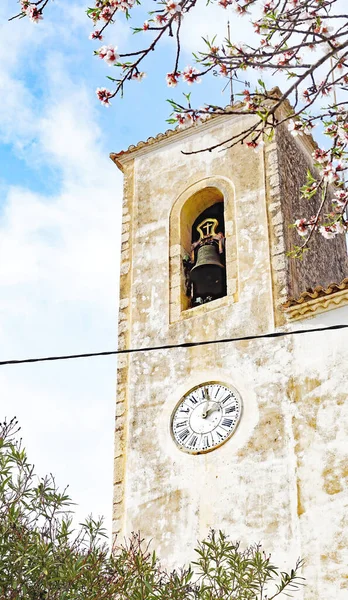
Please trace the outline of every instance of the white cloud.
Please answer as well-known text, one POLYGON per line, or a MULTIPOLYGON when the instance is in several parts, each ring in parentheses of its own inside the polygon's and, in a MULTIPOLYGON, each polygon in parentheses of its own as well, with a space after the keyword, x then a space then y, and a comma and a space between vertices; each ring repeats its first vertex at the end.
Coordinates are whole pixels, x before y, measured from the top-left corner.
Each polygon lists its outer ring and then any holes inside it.
MULTIPOLYGON (((36 27, 22 21, 3 32, 0 42, 0 58, 7 55, 10 37, 13 42, 9 62, 4 59, 0 77, 2 141, 10 145, 35 176, 37 166, 45 167, 48 179, 52 172, 57 173, 58 187, 52 194, 46 195, 14 182, 8 187, 2 185, 3 196, 0 216, 0 311, 2 315, 0 330, 1 359, 17 357, 114 349, 117 344, 116 336, 120 223, 122 190, 120 174, 110 160, 104 138, 100 125, 95 99, 80 77, 76 77, 66 46, 57 44, 58 34, 52 42, 52 25, 38 35, 36 27), (23 70, 23 59, 26 55, 28 64, 38 63, 33 69, 23 70)), ((54 472, 61 487, 70 482, 73 499, 80 505, 79 518, 88 512, 104 513, 110 525, 115 375, 115 359, 111 358, 14 367, 2 367, 0 373, 1 413, 10 417, 15 413, 22 424, 24 441, 39 473, 54 472)))

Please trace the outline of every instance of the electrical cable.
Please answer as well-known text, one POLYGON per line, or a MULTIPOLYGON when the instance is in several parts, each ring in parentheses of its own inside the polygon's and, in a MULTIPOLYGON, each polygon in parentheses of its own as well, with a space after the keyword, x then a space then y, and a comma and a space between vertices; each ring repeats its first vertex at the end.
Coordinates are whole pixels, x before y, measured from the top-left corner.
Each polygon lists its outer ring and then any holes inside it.
POLYGON ((189 348, 207 345, 264 339, 269 339, 287 336, 338 330, 348 328, 348 324, 341 324, 329 326, 303 330, 283 331, 257 335, 253 335, 233 338, 225 338, 216 340, 212 340, 171 344, 141 348, 135 348, 119 350, 99 352, 65 355, 20 359, 8 360, 0 361, 0 366, 15 364, 33 363, 94 357, 102 356, 121 355, 166 350, 181 348, 189 348))

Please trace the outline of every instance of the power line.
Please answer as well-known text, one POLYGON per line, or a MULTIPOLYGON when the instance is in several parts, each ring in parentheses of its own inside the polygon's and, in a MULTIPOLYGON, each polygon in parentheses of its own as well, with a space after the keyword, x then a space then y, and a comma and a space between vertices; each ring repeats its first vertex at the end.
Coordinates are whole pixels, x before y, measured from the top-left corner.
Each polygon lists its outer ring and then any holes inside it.
POLYGON ((215 340, 182 343, 148 347, 109 351, 77 354, 53 356, 33 358, 19 359, 0 361, 0 366, 15 364, 33 363, 84 358, 115 355, 121 355, 148 352, 181 348, 189 348, 207 345, 264 339, 283 337, 295 335, 338 330, 348 328, 348 324, 340 324, 331 326, 302 330, 298 330, 283 332, 276 332, 258 335, 254 335, 232 338, 226 338, 215 340))

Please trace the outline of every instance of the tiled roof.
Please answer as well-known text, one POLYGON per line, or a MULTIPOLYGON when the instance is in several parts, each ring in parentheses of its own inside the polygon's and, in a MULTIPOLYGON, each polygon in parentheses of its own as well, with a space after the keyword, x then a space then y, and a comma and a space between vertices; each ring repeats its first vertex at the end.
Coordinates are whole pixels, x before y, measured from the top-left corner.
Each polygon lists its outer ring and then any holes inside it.
POLYGON ((328 287, 318 286, 313 289, 302 292, 298 298, 289 298, 287 302, 283 304, 284 309, 310 301, 321 297, 328 296, 341 291, 348 289, 348 277, 343 279, 340 283, 332 283, 327 286, 328 287))

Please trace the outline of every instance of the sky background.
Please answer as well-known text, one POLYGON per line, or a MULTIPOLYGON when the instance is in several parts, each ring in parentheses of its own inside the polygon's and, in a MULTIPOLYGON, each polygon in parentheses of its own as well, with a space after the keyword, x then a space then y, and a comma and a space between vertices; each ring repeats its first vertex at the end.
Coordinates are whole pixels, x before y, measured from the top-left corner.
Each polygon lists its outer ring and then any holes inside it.
MULTIPOLYGON (((173 97, 181 101, 181 93, 191 90, 183 83, 174 92, 165 86, 165 74, 173 68, 174 50, 171 40, 165 40, 160 54, 151 56, 151 65, 145 65, 148 76, 142 83, 132 82, 126 90, 124 99, 114 99, 110 108, 100 106, 94 90, 109 83, 105 76, 114 72, 102 61, 92 55, 100 43, 87 40, 92 27, 84 12, 86 4, 78 0, 56 0, 46 11, 44 20, 35 26, 26 19, 8 22, 18 7, 15 0, 0 0, 0 286, 0 360, 38 356, 113 350, 117 347, 117 306, 122 187, 122 175, 108 157, 110 152, 119 150, 168 128, 165 121, 170 111, 165 99, 173 97)), ((116 364, 115 356, 41 364, 0 367, 1 419, 16 415, 22 427, 22 436, 30 458, 40 476, 52 471, 61 488, 68 484, 80 520, 89 513, 105 516, 107 528, 111 523, 114 414, 116 364)), ((202 8, 184 19, 183 36, 184 66, 191 63, 190 52, 200 46, 200 36, 217 32, 220 39, 225 36, 228 14, 231 20, 232 40, 239 41, 251 36, 246 20, 202 1, 202 8)), ((222 104, 228 104, 228 91, 222 97, 223 79, 213 78, 192 88, 193 104, 199 104, 203 99, 222 104)), ((139 37, 132 35, 122 16, 106 35, 105 42, 116 44, 122 52, 140 43, 139 37)), ((140 8, 135 10, 132 26, 141 25, 146 17, 140 8)))

